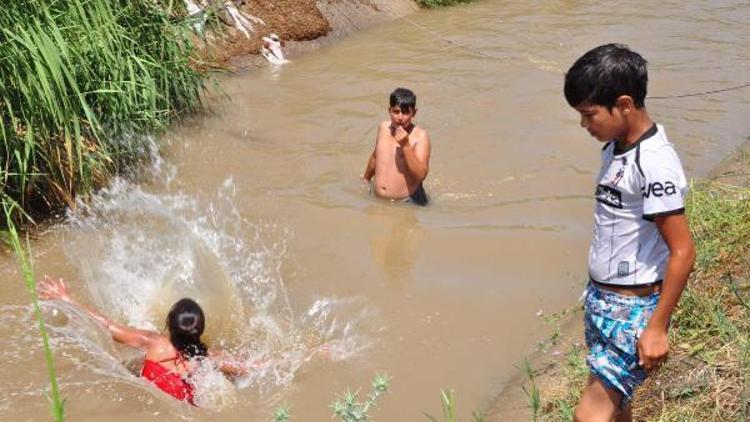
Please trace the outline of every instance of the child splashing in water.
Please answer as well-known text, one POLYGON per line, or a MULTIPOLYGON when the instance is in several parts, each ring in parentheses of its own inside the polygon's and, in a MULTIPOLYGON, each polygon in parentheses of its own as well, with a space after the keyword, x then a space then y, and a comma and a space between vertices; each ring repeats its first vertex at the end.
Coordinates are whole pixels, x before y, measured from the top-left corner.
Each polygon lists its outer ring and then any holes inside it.
POLYGON ((104 326, 116 342, 146 351, 141 376, 166 393, 181 401, 195 405, 194 387, 190 382, 190 376, 197 368, 202 360, 208 359, 218 370, 227 375, 236 376, 243 375, 247 371, 241 364, 218 350, 209 349, 200 339, 205 327, 205 316, 200 306, 193 299, 183 298, 174 304, 168 314, 166 323, 169 333, 164 335, 154 331, 138 329, 114 322, 92 308, 80 303, 70 294, 66 285, 62 279, 55 280, 47 276, 39 285, 39 297, 44 300, 60 300, 86 312, 95 320, 104 326))
MULTIPOLYGON (((217 349, 208 348, 201 340, 205 325, 205 316, 200 306, 192 299, 184 298, 176 302, 167 315, 166 324, 168 331, 166 335, 154 331, 138 329, 114 322, 94 309, 78 302, 70 293, 63 279, 54 279, 46 276, 38 285, 39 297, 44 300, 60 300, 84 311, 100 324, 104 326, 116 342, 145 351, 145 361, 140 375, 161 390, 177 399, 195 406, 195 392, 191 377, 201 364, 208 362, 216 369, 226 375, 233 377, 245 375, 251 370, 281 362, 277 361, 259 362, 247 364, 217 349)), ((328 356, 328 348, 319 347, 309 352, 305 360, 309 359, 315 354, 321 352, 328 356)))

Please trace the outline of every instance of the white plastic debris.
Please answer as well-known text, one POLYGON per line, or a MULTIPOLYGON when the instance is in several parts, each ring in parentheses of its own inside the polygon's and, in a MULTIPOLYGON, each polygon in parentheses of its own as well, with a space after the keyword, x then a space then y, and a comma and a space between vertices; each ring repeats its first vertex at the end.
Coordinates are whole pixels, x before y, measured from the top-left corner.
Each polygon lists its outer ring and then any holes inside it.
POLYGON ((273 64, 279 65, 290 62, 285 59, 282 49, 283 43, 275 33, 271 33, 271 34, 262 38, 263 44, 261 51, 261 55, 273 64))

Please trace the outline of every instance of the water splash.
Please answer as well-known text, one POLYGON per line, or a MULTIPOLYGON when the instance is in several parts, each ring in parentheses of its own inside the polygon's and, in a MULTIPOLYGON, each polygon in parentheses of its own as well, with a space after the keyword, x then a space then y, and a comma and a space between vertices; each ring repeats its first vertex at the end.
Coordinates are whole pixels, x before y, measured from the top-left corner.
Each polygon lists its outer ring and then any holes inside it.
MULTIPOLYGON (((360 353, 368 344, 358 329, 370 316, 351 300, 324 298, 313 303, 309 310, 296 316, 286 293, 281 271, 291 230, 273 223, 252 222, 242 218, 236 206, 234 181, 230 176, 211 197, 204 199, 180 193, 155 193, 122 179, 117 179, 90 200, 68 213, 63 246, 68 258, 76 267, 86 295, 82 298, 114 319, 138 328, 164 331, 164 319, 171 305, 182 297, 192 297, 203 307, 207 317, 204 339, 210 347, 219 347, 237 358, 250 371, 231 382, 210 365, 202 365, 190 380, 196 386, 196 401, 204 408, 217 410, 247 404, 238 398, 246 390, 268 397, 292 385, 296 374, 314 359, 343 360, 360 353)), ((117 395, 124 385, 135 387, 141 402, 165 404, 176 417, 185 417, 185 408, 138 377, 143 356, 135 351, 115 346, 107 333, 81 311, 61 303, 45 303, 45 312, 50 320, 53 346, 61 367, 61 384, 77 392, 104 384, 113 386, 111 400, 122 400, 117 395)), ((28 349, 37 354, 30 308, 2 306, 3 320, 12 335, 9 340, 15 345, 4 352, 6 363, 0 366, 0 372, 31 358, 28 349)), ((22 383, 5 385, 0 392, 12 397, 43 395, 44 380, 25 378, 22 383)))

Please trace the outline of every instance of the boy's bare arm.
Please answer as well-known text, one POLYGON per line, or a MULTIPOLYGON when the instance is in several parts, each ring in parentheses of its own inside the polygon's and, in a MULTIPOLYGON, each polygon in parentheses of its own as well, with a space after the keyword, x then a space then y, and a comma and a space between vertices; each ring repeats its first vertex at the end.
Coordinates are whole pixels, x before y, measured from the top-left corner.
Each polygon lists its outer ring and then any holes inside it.
POLYGON ((431 149, 430 140, 429 136, 425 130, 420 130, 419 138, 413 145, 409 142, 409 135, 403 128, 398 127, 394 136, 401 147, 407 169, 415 179, 421 182, 426 178, 429 171, 429 161, 431 149))
POLYGON ((375 173, 375 150, 373 150, 367 163, 366 168, 362 177, 365 181, 369 182, 371 180, 375 173))
POLYGON ((667 356, 669 349, 667 330, 671 316, 686 285, 695 260, 695 248, 690 232, 686 216, 682 214, 657 217, 655 222, 670 251, 670 255, 667 263, 661 295, 655 310, 646 328, 641 335, 638 342, 638 350, 641 364, 647 372, 655 369, 667 356))
POLYGON ((387 137, 387 132, 390 126, 390 122, 382 122, 379 126, 376 138, 375 146, 371 154, 369 159, 364 173, 362 179, 369 182, 375 174, 376 156, 377 146, 386 135, 387 137))

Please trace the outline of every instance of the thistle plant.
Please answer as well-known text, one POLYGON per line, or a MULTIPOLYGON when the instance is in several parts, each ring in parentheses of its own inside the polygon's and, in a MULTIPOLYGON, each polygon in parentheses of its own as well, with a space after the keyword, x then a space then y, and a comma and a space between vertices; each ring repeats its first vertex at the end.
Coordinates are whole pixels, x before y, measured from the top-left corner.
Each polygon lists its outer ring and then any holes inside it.
POLYGON ((389 387, 389 378, 385 375, 376 375, 372 383, 370 392, 365 401, 361 403, 358 401, 359 391, 353 392, 349 390, 331 404, 331 408, 335 415, 339 416, 343 422, 360 422, 369 420, 369 411, 375 406, 378 399, 389 387))
POLYGON ((287 407, 286 405, 278 407, 274 413, 274 417, 273 421, 276 422, 286 422, 290 421, 290 410, 288 406, 287 407))

